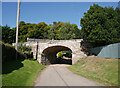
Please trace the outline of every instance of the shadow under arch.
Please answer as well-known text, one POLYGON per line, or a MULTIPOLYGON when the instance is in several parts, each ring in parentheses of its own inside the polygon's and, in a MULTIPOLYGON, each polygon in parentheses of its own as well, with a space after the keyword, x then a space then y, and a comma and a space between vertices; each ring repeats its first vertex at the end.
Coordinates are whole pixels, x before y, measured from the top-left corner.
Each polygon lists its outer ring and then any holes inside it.
MULTIPOLYGON (((48 47, 45 49, 43 51, 41 55, 41 64, 44 65, 57 64, 59 64, 57 60, 57 58, 56 54, 61 51, 68 50, 73 51, 71 49, 65 46, 61 46, 59 45, 57 46, 52 46, 48 47)), ((72 65, 72 61, 71 59, 71 63, 72 65)), ((64 58, 63 60, 65 60, 64 58)), ((65 64, 64 62, 63 64, 65 64)), ((66 59, 66 61, 67 61, 67 60, 66 59)), ((68 61, 69 61, 69 60, 68 59, 68 61)), ((62 63, 61 62, 61 64, 62 64, 62 63)))

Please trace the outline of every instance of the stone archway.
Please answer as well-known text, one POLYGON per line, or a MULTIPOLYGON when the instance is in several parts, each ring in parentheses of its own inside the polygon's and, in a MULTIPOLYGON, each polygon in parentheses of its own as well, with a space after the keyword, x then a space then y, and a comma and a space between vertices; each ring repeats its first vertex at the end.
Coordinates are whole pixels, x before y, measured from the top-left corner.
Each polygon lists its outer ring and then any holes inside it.
POLYGON ((44 49, 41 55, 41 64, 46 65, 53 64, 57 64, 57 60, 56 57, 57 59, 56 54, 60 51, 68 50, 73 51, 69 48, 64 46, 50 46, 52 47, 48 47, 44 49))
POLYGON ((79 59, 87 55, 82 51, 82 49, 81 45, 82 39, 68 40, 48 40, 34 39, 30 39, 25 43, 23 43, 27 45, 25 46, 31 46, 32 48, 33 56, 40 64, 44 64, 44 62, 47 63, 47 62, 49 63, 46 58, 48 57, 45 57, 49 55, 49 53, 51 53, 54 51, 49 51, 51 50, 53 50, 50 48, 53 48, 56 52, 55 51, 54 53, 58 52, 62 50, 68 50, 68 49, 72 51, 72 64, 76 63, 79 59), (48 53, 46 52, 48 51, 50 52, 48 53))

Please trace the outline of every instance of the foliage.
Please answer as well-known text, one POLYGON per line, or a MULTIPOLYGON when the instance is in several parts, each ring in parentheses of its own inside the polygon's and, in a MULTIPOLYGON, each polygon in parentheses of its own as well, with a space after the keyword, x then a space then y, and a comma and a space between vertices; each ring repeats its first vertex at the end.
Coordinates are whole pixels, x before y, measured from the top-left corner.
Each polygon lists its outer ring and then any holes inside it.
POLYGON ((118 8, 120 8, 120 0, 118 3, 118 8))
POLYGON ((61 51, 57 53, 57 58, 62 57, 63 56, 63 52, 61 51))
MULTIPOLYGON (((80 35, 80 31, 77 26, 78 25, 68 23, 58 22, 53 22, 53 24, 48 25, 44 22, 41 22, 37 24, 26 23, 23 21, 22 20, 19 24, 19 28, 18 37, 19 42, 23 42, 27 41, 27 37, 31 38, 42 39, 57 39, 55 40, 63 39, 63 40, 67 39, 80 38, 79 35, 80 35), (64 33, 64 35, 62 38, 62 33, 64 33), (70 27, 65 27, 68 25, 70 27)), ((9 43, 10 44, 15 42, 16 36, 16 27, 15 27, 11 29, 6 25, 7 26, 3 26, 2 29, 3 33, 2 31, 2 39, 5 43, 9 43)))
POLYGON ((72 58, 72 51, 71 50, 67 50, 62 52, 65 53, 65 56, 71 58, 72 58))
POLYGON ((119 59, 109 59, 96 57, 90 56, 92 57, 87 57, 81 58, 78 62, 74 64, 70 67, 69 68, 71 71, 81 76, 94 80, 103 84, 106 86, 120 86, 120 80, 118 78, 118 72, 119 74, 118 66, 120 63, 118 60, 119 59))
POLYGON ((67 40, 72 39, 80 38, 79 35, 80 35, 80 31, 77 26, 76 24, 64 23, 59 30, 59 35, 58 33, 59 39, 63 40, 67 40))
POLYGON ((58 31, 62 24, 61 22, 54 22, 52 23, 54 24, 49 26, 48 35, 48 39, 59 39, 58 35, 58 31))
MULTIPOLYGON (((19 61, 12 61, 6 62, 1 65, 3 65, 2 68, 3 69, 2 74, 2 84, 3 88, 5 86, 33 86, 34 84, 34 82, 37 76, 37 75, 46 67, 40 64, 35 60, 26 60, 22 61, 18 60, 19 61)), ((8 59, 10 59, 9 57, 8 59)))
POLYGON ((7 61, 16 60, 16 51, 18 55, 18 59, 21 58, 25 58, 25 57, 21 52, 17 52, 10 44, 5 44, 4 42, 0 42, 0 43, 2 46, 2 60, 3 62, 7 61))
POLYGON ((45 22, 40 22, 42 23, 39 23, 35 25, 31 26, 34 28, 29 28, 29 30, 27 34, 27 37, 31 38, 44 39, 44 35, 45 37, 44 33, 46 32, 46 29, 45 29, 47 25, 48 24, 43 23, 45 22))
POLYGON ((18 51, 22 52, 24 54, 25 58, 33 58, 32 47, 24 45, 22 42, 18 44, 18 51))
POLYGON ((4 41, 6 43, 10 43, 10 44, 14 42, 15 42, 15 31, 10 29, 10 26, 9 28, 6 24, 6 26, 2 26, 2 41, 4 41))
POLYGON ((99 46, 113 43, 120 42, 120 34, 119 36, 120 30, 119 31, 120 27, 120 9, 116 8, 117 9, 113 9, 113 7, 108 7, 110 8, 104 7, 105 8, 98 6, 100 5, 94 4, 94 5, 89 7, 91 8, 85 13, 84 14, 83 18, 81 18, 82 35, 84 40, 88 40, 89 42, 95 46, 99 46))
POLYGON ((57 58, 64 56, 67 57, 72 58, 72 51, 70 50, 63 50, 65 51, 61 51, 57 53, 57 58))
POLYGON ((32 49, 30 46, 23 45, 22 43, 19 43, 18 48, 18 50, 25 53, 26 51, 26 53, 30 53, 32 49))

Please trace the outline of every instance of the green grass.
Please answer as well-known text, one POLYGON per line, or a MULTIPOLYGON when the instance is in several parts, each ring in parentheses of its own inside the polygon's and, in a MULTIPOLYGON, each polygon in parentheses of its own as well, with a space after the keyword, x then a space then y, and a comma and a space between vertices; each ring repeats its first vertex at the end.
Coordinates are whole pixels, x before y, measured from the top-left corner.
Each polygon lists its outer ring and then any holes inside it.
POLYGON ((81 58, 78 62, 74 64, 70 67, 67 68, 72 71, 72 72, 82 76, 93 80, 103 84, 107 86, 120 86, 119 82, 120 84, 120 82, 117 81, 120 81, 120 80, 118 80, 118 62, 120 65, 120 61, 119 63, 118 59, 109 59, 94 57, 90 56, 92 57, 89 57, 81 58))
POLYGON ((39 73, 40 72, 46 67, 40 64, 35 60, 29 60, 27 59, 23 61, 15 61, 7 62, 3 63, 3 65, 2 70, 3 68, 2 77, 2 86, 33 86, 34 84, 34 82, 36 78, 39 73))

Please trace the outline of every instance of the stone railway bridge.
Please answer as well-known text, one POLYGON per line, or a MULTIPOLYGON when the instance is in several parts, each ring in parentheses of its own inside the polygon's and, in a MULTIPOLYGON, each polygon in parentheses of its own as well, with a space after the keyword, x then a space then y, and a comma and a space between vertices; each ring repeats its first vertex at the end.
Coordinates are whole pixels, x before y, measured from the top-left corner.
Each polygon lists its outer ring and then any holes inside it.
POLYGON ((72 64, 73 64, 78 60, 83 57, 87 55, 83 53, 85 52, 82 52, 81 49, 81 43, 82 39, 68 40, 51 40, 35 39, 29 39, 28 37, 27 42, 23 43, 27 46, 31 46, 32 48, 33 56, 36 60, 37 59, 38 62, 44 65, 47 65, 55 63, 56 61, 57 56, 55 55, 60 51, 67 50, 71 50, 72 52, 72 64))

